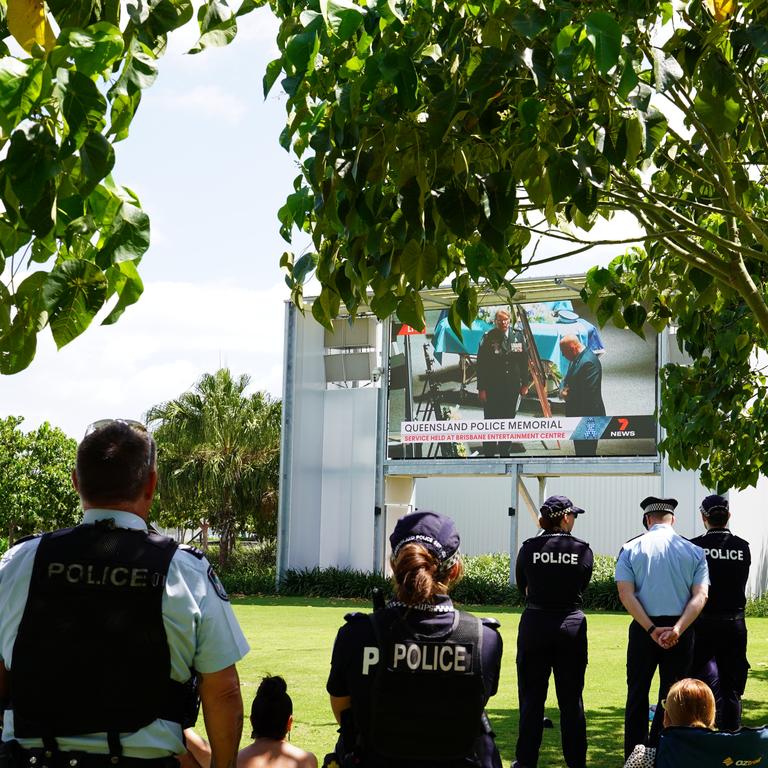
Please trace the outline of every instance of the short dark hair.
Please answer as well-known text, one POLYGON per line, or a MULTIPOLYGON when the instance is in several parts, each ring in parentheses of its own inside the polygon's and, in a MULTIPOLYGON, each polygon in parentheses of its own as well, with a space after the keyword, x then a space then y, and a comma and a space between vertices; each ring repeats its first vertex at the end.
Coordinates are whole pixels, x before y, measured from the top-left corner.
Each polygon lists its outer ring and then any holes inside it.
POLYGON ((154 468, 156 451, 154 440, 148 432, 141 432, 127 423, 116 420, 87 434, 78 446, 76 464, 76 473, 79 491, 82 497, 92 503, 103 504, 137 500, 142 493, 154 468))
POLYGON ((287 692, 287 684, 281 676, 267 676, 262 679, 252 704, 250 719, 253 730, 252 739, 263 737, 279 740, 284 738, 288 729, 288 721, 292 713, 292 701, 287 692))
POLYGON ((711 526, 718 527, 725 526, 728 522, 730 515, 729 510, 725 508, 719 507, 705 514, 705 518, 711 526))

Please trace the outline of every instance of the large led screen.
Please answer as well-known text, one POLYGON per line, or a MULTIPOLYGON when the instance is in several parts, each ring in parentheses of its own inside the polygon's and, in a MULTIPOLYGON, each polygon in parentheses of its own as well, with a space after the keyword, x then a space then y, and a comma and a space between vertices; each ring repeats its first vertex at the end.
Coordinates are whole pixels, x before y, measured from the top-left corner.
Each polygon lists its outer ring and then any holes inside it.
POLYGON ((464 327, 460 338, 450 329, 446 310, 426 311, 426 329, 420 333, 401 323, 392 323, 389 374, 388 453, 389 459, 469 459, 582 456, 617 457, 655 456, 657 452, 657 336, 650 328, 644 340, 630 331, 608 326, 598 329, 596 319, 584 302, 567 300, 527 304, 484 306, 470 327, 464 327))

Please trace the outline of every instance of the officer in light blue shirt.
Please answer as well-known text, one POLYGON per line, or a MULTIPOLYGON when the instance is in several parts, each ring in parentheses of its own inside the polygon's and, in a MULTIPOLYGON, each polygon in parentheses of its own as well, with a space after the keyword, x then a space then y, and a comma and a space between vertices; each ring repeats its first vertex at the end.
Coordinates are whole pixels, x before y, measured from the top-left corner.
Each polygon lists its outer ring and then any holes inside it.
POLYGON ((631 540, 623 546, 617 561, 615 577, 621 602, 633 618, 629 628, 627 660, 627 680, 628 690, 625 714, 625 758, 631 754, 637 744, 657 747, 663 719, 662 701, 673 682, 688 676, 692 661, 693 631, 685 632, 700 613, 707 599, 709 580, 706 558, 702 549, 674 532, 674 511, 678 503, 676 499, 649 497, 640 502, 646 533, 631 540), (658 702, 649 737, 647 722, 650 684, 658 667, 660 679, 658 702))
POLYGON ((95 768, 112 763, 128 768, 163 768, 177 764, 173 756, 185 752, 182 731, 196 718, 196 678, 216 765, 234 764, 242 726, 242 702, 235 664, 250 650, 222 586, 203 554, 148 530, 146 519, 157 483, 154 441, 142 424, 125 420, 106 420, 91 426, 80 445, 73 479, 85 511, 80 526, 24 540, 12 547, 0 561, 0 698, 6 702, 3 736, 17 764, 95 768))

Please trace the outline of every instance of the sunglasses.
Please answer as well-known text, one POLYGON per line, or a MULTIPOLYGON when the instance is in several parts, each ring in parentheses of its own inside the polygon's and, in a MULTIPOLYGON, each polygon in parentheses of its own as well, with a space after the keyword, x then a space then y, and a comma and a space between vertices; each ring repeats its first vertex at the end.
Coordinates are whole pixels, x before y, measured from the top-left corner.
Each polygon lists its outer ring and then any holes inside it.
POLYGON ((87 426, 84 437, 87 437, 97 431, 116 424, 125 425, 144 436, 148 439, 150 447, 147 458, 147 464, 150 468, 154 464, 155 452, 155 444, 150 435, 147 427, 144 423, 132 419, 114 418, 108 419, 101 419, 94 422, 87 426))
POLYGON ((117 418, 113 419, 100 419, 88 425, 85 432, 85 437, 99 430, 114 424, 120 424, 125 425, 143 434, 148 434, 148 430, 145 424, 136 420, 117 418))

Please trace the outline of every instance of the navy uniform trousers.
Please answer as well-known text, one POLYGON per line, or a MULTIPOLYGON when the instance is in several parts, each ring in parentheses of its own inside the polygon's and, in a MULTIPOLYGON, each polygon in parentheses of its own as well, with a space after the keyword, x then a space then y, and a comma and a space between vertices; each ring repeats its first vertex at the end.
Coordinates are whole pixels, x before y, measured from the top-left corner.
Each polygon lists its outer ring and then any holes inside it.
POLYGON ((550 673, 554 673, 555 686, 560 715, 562 750, 568 768, 585 768, 587 751, 586 726, 582 695, 588 657, 586 616, 579 610, 564 611, 527 609, 521 615, 517 645, 517 669, 520 706, 519 736, 516 748, 516 760, 526 768, 536 768, 542 737, 543 717, 550 673))
MULTIPOLYGON (((680 638, 676 645, 668 649, 663 649, 651 637, 634 619, 629 626, 627 660, 627 684, 628 690, 625 714, 625 760, 637 745, 642 743, 657 748, 663 724, 663 708, 660 703, 673 683, 688 676, 692 665, 694 632, 689 628, 680 638), (648 730, 649 693, 654 674, 658 667, 660 680, 658 702, 649 737, 648 730)), ((650 618, 657 627, 672 626, 679 617, 657 616, 650 618)))
POLYGON ((695 638, 693 670, 697 677, 709 685, 715 697, 717 705, 717 727, 721 730, 737 730, 741 723, 741 700, 747 680, 749 665, 747 658, 747 629, 743 615, 730 618, 711 618, 701 614, 695 624, 695 638))

